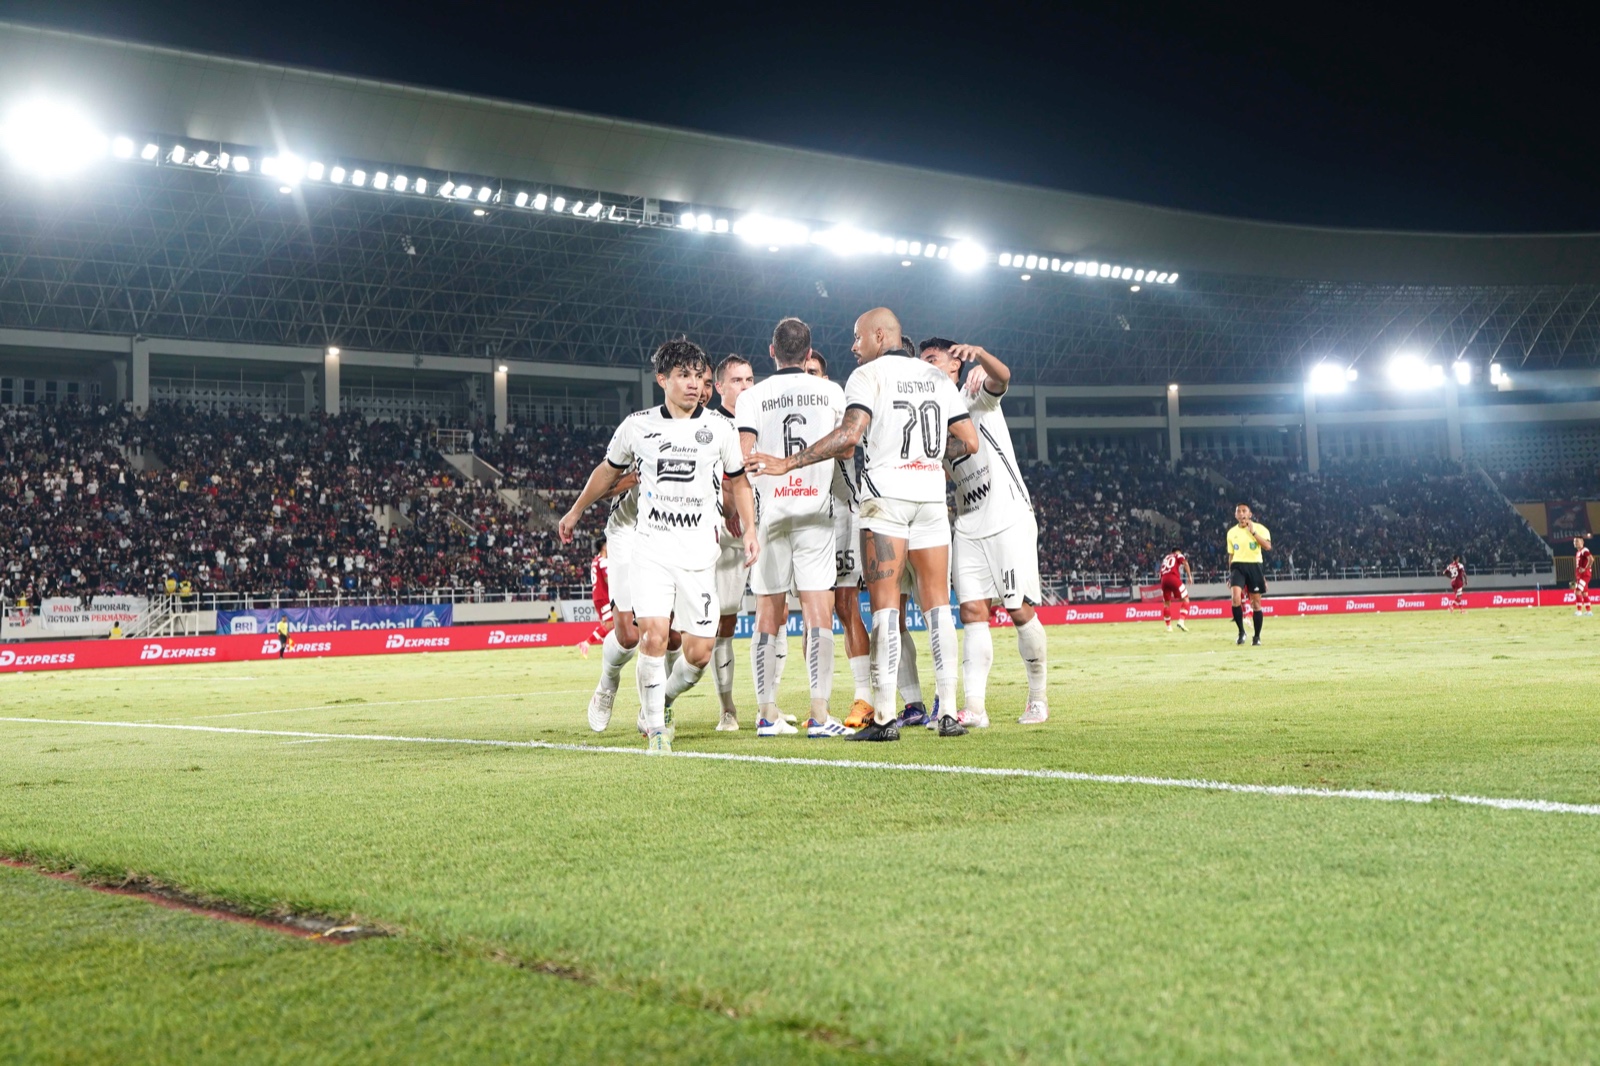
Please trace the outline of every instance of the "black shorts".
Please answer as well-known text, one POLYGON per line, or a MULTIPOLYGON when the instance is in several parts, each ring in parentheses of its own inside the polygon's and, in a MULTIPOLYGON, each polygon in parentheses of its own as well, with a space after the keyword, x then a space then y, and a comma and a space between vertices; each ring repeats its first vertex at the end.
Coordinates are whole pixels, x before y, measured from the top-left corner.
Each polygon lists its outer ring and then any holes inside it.
POLYGON ((1266 590, 1263 567, 1261 563, 1233 563, 1230 567, 1229 582, 1230 586, 1243 589, 1251 594, 1264 594, 1266 590))

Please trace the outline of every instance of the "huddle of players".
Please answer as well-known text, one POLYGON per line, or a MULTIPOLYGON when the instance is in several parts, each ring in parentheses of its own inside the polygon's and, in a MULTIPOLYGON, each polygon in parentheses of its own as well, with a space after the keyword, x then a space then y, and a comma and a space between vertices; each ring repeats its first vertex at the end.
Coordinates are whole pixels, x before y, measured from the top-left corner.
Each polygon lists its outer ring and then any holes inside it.
POLYGON ((1022 723, 1047 721, 1045 632, 1033 609, 1042 598, 1037 563, 1037 525, 1000 407, 1010 369, 981 348, 934 339, 912 354, 891 311, 879 307, 856 320, 853 349, 859 365, 842 388, 826 378, 826 365, 811 348, 810 327, 792 317, 777 324, 769 350, 777 371, 756 385, 747 362, 729 359, 718 367, 717 393, 732 420, 713 403, 706 355, 689 341, 669 341, 656 351, 652 365, 667 402, 627 417, 559 528, 569 542, 584 510, 601 499, 613 500, 605 536, 614 627, 603 641, 601 678, 588 710, 591 729, 606 729, 623 667, 637 648, 641 727, 652 751, 671 751, 670 705, 713 663, 722 710, 718 730, 739 729, 732 697, 732 625, 747 575, 758 604, 750 660, 757 695, 758 737, 797 733, 776 704, 787 647, 788 595, 799 594, 811 712, 803 727, 807 737, 898 741, 902 725, 923 724, 948 738, 988 724, 985 683, 993 660, 990 607, 1000 602, 1015 622, 1030 692, 1022 723), (903 629, 904 596, 913 591, 925 607, 937 690, 932 714, 896 711, 911 642, 903 629), (851 714, 843 723, 829 713, 835 654, 833 615, 839 616, 856 689, 851 714), (950 593, 952 572, 966 634, 965 649, 958 648, 950 593), (858 594, 865 586, 871 606, 871 633, 862 625, 858 594), (958 656, 961 652, 967 707, 956 711, 958 656), (955 484, 954 536, 946 504, 946 479, 955 484), (670 643, 680 635, 681 655, 669 665, 670 643), (974 364, 959 389, 961 364, 974 364))

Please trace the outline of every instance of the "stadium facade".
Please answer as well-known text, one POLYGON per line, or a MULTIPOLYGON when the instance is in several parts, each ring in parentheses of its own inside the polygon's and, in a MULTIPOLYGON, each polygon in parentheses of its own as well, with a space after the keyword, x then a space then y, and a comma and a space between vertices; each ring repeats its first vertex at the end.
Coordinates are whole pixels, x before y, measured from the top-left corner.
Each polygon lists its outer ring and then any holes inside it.
POLYGON ((605 424, 652 393, 643 360, 660 338, 684 333, 714 352, 761 352, 773 320, 790 313, 807 318, 829 357, 848 360, 850 325, 858 311, 880 303, 897 308, 911 332, 978 340, 1012 361, 1020 384, 1006 402, 1021 456, 1044 460, 1073 445, 1115 445, 1177 461, 1190 454, 1254 455, 1319 465, 1379 456, 1430 455, 1521 467, 1600 460, 1600 236, 1449 235, 1342 231, 1217 218, 409 86, 0 23, 0 110, 15 117, 34 105, 66 106, 102 144, 77 174, 49 174, 77 151, 62 124, 18 147, 0 179, 0 403, 97 396, 146 405, 158 398, 294 413, 349 410, 509 422, 605 424))

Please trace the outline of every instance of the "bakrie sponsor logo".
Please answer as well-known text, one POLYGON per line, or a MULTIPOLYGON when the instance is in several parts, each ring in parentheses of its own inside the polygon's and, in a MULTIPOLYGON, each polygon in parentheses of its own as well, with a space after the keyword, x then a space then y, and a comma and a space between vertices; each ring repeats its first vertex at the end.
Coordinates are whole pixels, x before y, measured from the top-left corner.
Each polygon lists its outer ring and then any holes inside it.
POLYGON ((75 663, 76 654, 72 652, 58 653, 19 653, 9 649, 0 650, 0 668, 39 665, 63 665, 75 663))
POLYGON ((451 643, 451 638, 447 636, 435 637, 408 637, 399 632, 390 634, 386 639, 385 650, 424 648, 448 648, 451 643))
POLYGON ((548 643, 548 634, 540 632, 522 633, 509 633, 503 630, 495 629, 490 632, 487 638, 487 644, 491 646, 533 644, 541 644, 548 643))
POLYGON ((143 645, 138 656, 141 661, 177 661, 216 658, 220 649, 215 645, 202 645, 175 647, 166 647, 159 643, 152 642, 143 645))

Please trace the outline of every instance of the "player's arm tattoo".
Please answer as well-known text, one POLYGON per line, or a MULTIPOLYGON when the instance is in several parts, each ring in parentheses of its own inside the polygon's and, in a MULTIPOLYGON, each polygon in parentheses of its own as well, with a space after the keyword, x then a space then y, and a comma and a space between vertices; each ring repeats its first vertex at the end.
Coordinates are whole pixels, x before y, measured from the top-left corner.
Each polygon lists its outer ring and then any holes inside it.
POLYGON ((951 433, 946 436, 945 459, 952 462, 968 456, 970 454, 966 440, 951 433))
POLYGON ((879 535, 870 530, 862 530, 863 550, 863 579, 869 583, 890 579, 897 576, 900 567, 895 565, 899 557, 894 539, 879 535))
POLYGON ((871 415, 857 406, 847 410, 840 425, 813 444, 797 453, 789 459, 788 468, 794 469, 829 460, 849 457, 859 444, 871 421, 871 415))

